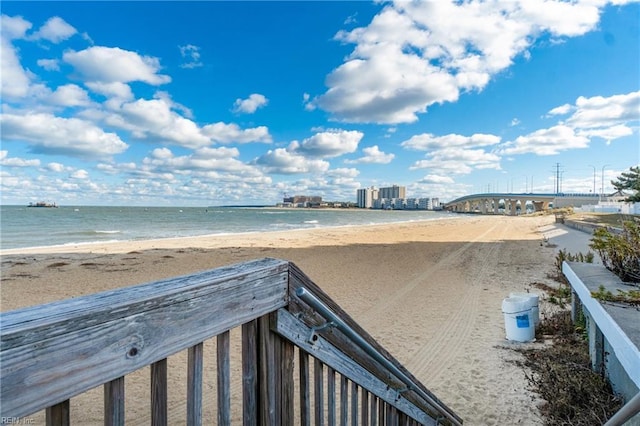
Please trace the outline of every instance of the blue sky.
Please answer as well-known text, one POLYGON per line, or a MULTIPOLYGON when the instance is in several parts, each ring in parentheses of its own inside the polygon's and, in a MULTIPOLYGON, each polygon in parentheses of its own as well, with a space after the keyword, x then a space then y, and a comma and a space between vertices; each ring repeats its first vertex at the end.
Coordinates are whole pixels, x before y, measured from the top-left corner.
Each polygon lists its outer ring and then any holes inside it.
POLYGON ((437 197, 444 201, 476 192, 554 192, 556 170, 559 166, 562 192, 590 192, 611 191, 610 180, 640 161, 640 3, 623 1, 440 1, 424 2, 270 2, 106 2, 2 2, 1 41, 1 203, 20 204, 43 200, 69 205, 175 205, 274 204, 287 195, 320 195, 327 200, 355 200, 357 188, 405 185, 409 197, 437 197))

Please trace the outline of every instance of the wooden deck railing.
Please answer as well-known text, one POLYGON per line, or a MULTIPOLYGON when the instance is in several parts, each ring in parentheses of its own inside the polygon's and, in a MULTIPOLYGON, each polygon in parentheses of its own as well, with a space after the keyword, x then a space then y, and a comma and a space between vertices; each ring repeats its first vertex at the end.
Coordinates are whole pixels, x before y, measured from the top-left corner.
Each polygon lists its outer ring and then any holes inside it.
POLYGON ((203 385, 205 366, 205 342, 215 339, 215 413, 209 421, 222 426, 241 421, 233 418, 234 406, 243 425, 341 424, 346 425, 462 424, 462 420, 431 393, 292 263, 275 259, 261 259, 204 272, 8 312, 0 314, 0 418, 5 424, 46 409, 47 425, 68 425, 73 418, 69 400, 99 385, 104 387, 104 425, 121 425, 125 423, 125 376, 150 365, 150 423, 155 426, 168 424, 167 383, 167 357, 187 350, 186 414, 181 422, 199 426, 203 421, 203 400, 210 401, 203 385), (241 402, 232 396, 230 332, 239 328, 241 337, 241 402))

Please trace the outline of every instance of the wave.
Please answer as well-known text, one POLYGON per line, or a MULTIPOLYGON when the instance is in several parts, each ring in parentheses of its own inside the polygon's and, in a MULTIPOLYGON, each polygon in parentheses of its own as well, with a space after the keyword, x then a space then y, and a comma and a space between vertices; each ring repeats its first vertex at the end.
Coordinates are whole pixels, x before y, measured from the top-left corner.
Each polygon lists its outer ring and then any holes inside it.
POLYGON ((94 233, 97 234, 117 234, 122 232, 119 230, 95 230, 94 233))
POLYGON ((308 221, 304 221, 303 223, 308 224, 317 224, 320 222, 317 220, 306 220, 308 221))

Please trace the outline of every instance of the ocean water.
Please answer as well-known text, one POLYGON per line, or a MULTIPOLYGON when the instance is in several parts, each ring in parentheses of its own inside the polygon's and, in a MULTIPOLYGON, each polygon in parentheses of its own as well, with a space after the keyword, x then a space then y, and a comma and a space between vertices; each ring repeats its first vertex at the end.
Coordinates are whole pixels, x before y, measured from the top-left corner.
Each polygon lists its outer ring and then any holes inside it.
POLYGON ((359 209, 296 209, 241 207, 116 207, 90 206, 64 206, 57 208, 32 208, 24 206, 0 206, 0 249, 86 244, 113 241, 141 240, 206 235, 218 235, 344 226, 420 221, 452 217, 450 213, 429 211, 390 211, 359 209))

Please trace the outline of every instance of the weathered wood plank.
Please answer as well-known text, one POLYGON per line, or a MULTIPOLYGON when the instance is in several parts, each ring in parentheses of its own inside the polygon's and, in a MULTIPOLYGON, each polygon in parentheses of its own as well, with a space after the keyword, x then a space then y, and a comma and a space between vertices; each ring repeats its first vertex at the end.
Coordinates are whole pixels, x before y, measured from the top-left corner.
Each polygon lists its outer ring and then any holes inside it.
POLYGON ((268 259, 158 282, 0 314, 0 377, 0 416, 7 417, 25 416, 129 373, 203 341, 287 304, 287 262, 268 259))
POLYGON ((341 413, 340 426, 347 426, 349 409, 348 388, 348 381, 346 375, 341 375, 340 380, 340 397, 341 413))
POLYGON ((271 330, 271 319, 269 314, 258 318, 259 340, 259 348, 258 346, 259 362, 258 368, 259 374, 259 414, 260 424, 267 425, 276 425, 279 414, 276 404, 276 356, 275 339, 276 335, 271 330))
POLYGON ((358 414, 359 404, 358 395, 359 395, 357 383, 353 382, 351 384, 351 422, 353 426, 358 426, 358 414))
POLYGON ((290 340, 295 344, 311 354, 321 362, 333 368, 340 373, 390 404, 395 405, 412 417, 424 424, 435 424, 434 420, 425 412, 417 407, 394 389, 390 389, 385 382, 374 376, 352 359, 346 356, 323 338, 319 336, 312 344, 307 338, 312 330, 284 309, 278 309, 277 314, 277 332, 290 340))
POLYGON ((336 423, 336 400, 335 377, 335 370, 329 366, 327 368, 327 422, 329 426, 334 426, 336 423))
POLYGON ((200 343, 188 349, 187 395, 187 425, 192 426, 200 426, 202 423, 202 396, 203 374, 203 343, 200 343))
POLYGON ((46 408, 46 426, 70 426, 70 400, 66 400, 46 408))
POLYGON ((272 333, 273 339, 273 343, 274 359, 272 364, 268 364, 268 368, 273 371, 273 375, 274 379, 273 388, 275 396, 275 424, 282 424, 283 422, 282 416, 283 400, 283 396, 282 391, 283 387, 282 376, 281 362, 282 358, 282 346, 281 342, 283 339, 278 335, 272 333))
POLYGON ((372 426, 378 426, 377 407, 378 398, 374 395, 371 395, 370 399, 371 403, 370 410, 371 415, 370 424, 372 426))
POLYGON ((1 313, 0 318, 1 333, 0 350, 4 350, 34 342, 39 342, 42 335, 54 337, 58 334, 68 334, 75 330, 82 330, 103 322, 126 317, 149 310, 153 310, 164 305, 169 305, 185 300, 190 300, 209 293, 219 291, 218 286, 235 287, 246 281, 251 281, 288 271, 289 262, 277 259, 265 258, 195 273, 78 297, 1 313), (35 333, 28 335, 24 332, 35 333))
POLYGON ((368 426, 369 424, 369 402, 368 400, 369 396, 369 392, 365 390, 364 389, 362 393, 361 412, 361 419, 362 417, 361 425, 364 426, 368 426))
POLYGON ((300 348, 299 351, 299 369, 300 391, 300 417, 302 426, 310 426, 310 391, 309 387, 310 382, 309 373, 309 356, 305 351, 300 348))
POLYGON ((104 384, 104 426, 123 426, 125 422, 125 377, 123 376, 104 384))
POLYGON ((231 422, 231 396, 230 357, 230 332, 226 331, 217 336, 216 354, 217 374, 217 405, 218 409, 217 416, 217 424, 220 426, 230 426, 231 422))
POLYGON ((167 396, 167 360, 166 358, 151 364, 151 423, 155 426, 166 426, 168 421, 167 396))
POLYGON ((324 425, 324 397, 323 374, 323 366, 322 362, 318 359, 314 357, 314 397, 315 419, 315 425, 324 425))
POLYGON ((151 364, 151 424, 155 426, 167 426, 168 417, 167 416, 167 359, 165 358, 151 364))
POLYGON ((257 342, 257 319, 242 325, 242 363, 243 403, 243 426, 257 426, 258 422, 258 365, 257 342))
POLYGON ((292 426, 294 423, 294 400, 295 396, 294 381, 294 345, 285 339, 280 338, 282 347, 281 350, 281 363, 282 391, 281 420, 280 424, 284 426, 292 426))

